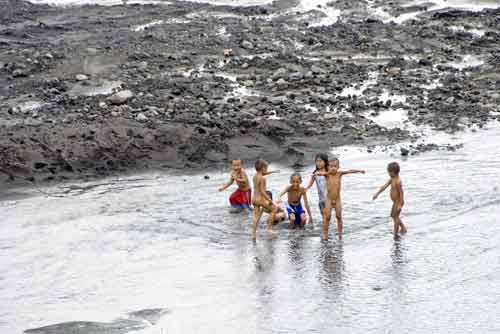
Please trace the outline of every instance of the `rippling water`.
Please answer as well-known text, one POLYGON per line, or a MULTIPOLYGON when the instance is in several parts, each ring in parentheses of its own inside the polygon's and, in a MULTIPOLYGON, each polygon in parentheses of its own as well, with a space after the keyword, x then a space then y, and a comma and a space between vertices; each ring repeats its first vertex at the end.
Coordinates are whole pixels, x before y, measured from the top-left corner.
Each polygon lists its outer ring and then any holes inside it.
MULTIPOLYGON (((407 203, 403 217, 409 229, 408 236, 395 240, 391 234, 388 193, 373 203, 370 196, 386 178, 385 165, 395 158, 386 153, 368 154, 354 150, 338 149, 343 167, 367 168, 368 174, 344 177, 345 236, 341 242, 333 235, 329 242, 321 241, 316 192, 311 195, 317 225, 312 230, 294 231, 282 228, 277 239, 267 239, 262 222, 257 244, 250 242, 250 214, 235 215, 228 212, 227 193, 216 193, 217 186, 226 181, 227 173, 214 173, 208 181, 201 176, 168 175, 162 173, 111 179, 92 183, 67 185, 28 191, 32 197, 8 197, 1 201, 2 229, 0 238, 0 333, 20 333, 25 329, 72 321, 110 321, 133 311, 150 308, 165 308, 170 311, 156 325, 147 327, 139 333, 332 333, 499 333, 500 327, 497 317, 500 312, 500 228, 498 224, 500 213, 500 127, 494 125, 490 130, 467 134, 460 138, 466 145, 457 152, 431 152, 401 161, 407 203)), ((282 169, 282 173, 269 178, 269 186, 276 192, 287 183, 290 170, 282 169)))

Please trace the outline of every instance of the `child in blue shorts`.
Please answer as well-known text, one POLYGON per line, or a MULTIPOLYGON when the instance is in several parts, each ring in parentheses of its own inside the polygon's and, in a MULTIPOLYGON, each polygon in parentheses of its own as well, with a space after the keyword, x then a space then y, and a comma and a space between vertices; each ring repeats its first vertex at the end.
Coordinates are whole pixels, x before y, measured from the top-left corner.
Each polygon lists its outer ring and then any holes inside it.
POLYGON ((303 197, 305 207, 309 218, 309 223, 312 223, 312 217, 309 205, 307 196, 307 192, 305 188, 301 186, 302 180, 300 173, 293 173, 290 178, 290 185, 286 189, 281 192, 279 196, 279 200, 281 201, 281 197, 285 194, 288 194, 288 202, 286 206, 286 210, 287 209, 291 227, 293 228, 298 227, 303 227, 306 223, 306 214, 302 206, 301 201, 303 197))

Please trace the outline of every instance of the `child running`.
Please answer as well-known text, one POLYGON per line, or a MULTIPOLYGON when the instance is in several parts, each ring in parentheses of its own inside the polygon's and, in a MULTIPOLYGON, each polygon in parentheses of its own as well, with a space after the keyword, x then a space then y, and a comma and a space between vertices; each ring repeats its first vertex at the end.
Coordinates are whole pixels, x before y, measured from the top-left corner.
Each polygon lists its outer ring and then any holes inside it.
POLYGON ((339 170, 340 164, 337 157, 330 161, 328 172, 318 171, 314 174, 317 176, 327 176, 327 194, 323 224, 323 235, 324 239, 328 239, 329 227, 332 209, 335 208, 337 224, 337 228, 340 238, 343 230, 342 214, 341 191, 341 184, 342 176, 349 174, 361 173, 364 174, 365 170, 358 170, 352 169, 344 171, 339 170))
POLYGON ((241 160, 237 159, 232 161, 232 170, 229 181, 219 189, 219 193, 230 187, 235 181, 238 187, 230 196, 229 200, 231 205, 233 209, 239 210, 250 209, 251 201, 251 195, 252 193, 248 177, 242 165, 241 160))
POLYGON ((406 234, 407 230, 400 218, 401 211, 405 203, 404 199, 404 195, 402 183, 401 179, 399 175, 400 171, 400 167, 397 162, 393 162, 388 165, 387 169, 390 179, 373 195, 373 200, 376 200, 379 195, 384 191, 385 191, 387 187, 391 186, 390 195, 393 205, 391 211, 391 217, 393 220, 393 231, 396 236, 400 232, 406 234))
POLYGON ((327 188, 326 186, 327 182, 326 180, 326 176, 318 176, 314 174, 319 171, 320 172, 328 172, 328 154, 317 154, 315 158, 315 162, 316 168, 313 174, 307 187, 306 188, 307 191, 312 187, 314 183, 316 183, 319 201, 319 207, 323 220, 324 218, 325 207, 326 199, 327 188))
POLYGON ((302 176, 298 173, 293 173, 290 178, 290 185, 284 190, 280 193, 279 197, 279 201, 281 201, 281 197, 285 194, 288 194, 288 201, 286 207, 288 213, 290 224, 292 228, 299 227, 304 227, 306 223, 306 215, 304 211, 302 206, 301 199, 303 198, 309 219, 309 222, 312 223, 312 217, 308 201, 307 194, 307 190, 301 186, 302 180, 302 176))
POLYGON ((255 162, 255 167, 257 174, 253 177, 254 193, 253 201, 254 211, 254 217, 252 229, 252 240, 256 240, 256 231, 262 215, 265 210, 269 215, 267 222, 267 231, 272 234, 274 234, 273 228, 273 224, 278 207, 279 206, 275 205, 267 192, 266 185, 266 176, 277 172, 268 172, 268 164, 264 159, 260 159, 255 162))

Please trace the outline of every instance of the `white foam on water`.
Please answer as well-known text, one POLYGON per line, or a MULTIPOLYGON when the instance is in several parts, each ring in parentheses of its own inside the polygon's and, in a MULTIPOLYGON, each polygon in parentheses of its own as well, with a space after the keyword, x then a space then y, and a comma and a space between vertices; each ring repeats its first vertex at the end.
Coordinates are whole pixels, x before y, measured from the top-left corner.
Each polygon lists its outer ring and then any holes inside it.
POLYGON ((385 103, 390 100, 393 102, 391 103, 399 103, 406 104, 407 97, 403 95, 391 94, 388 90, 384 90, 382 94, 379 97, 379 101, 385 103))
POLYGON ((378 73, 374 72, 371 72, 368 79, 359 84, 355 84, 355 85, 344 88, 337 96, 341 96, 345 97, 350 96, 361 96, 367 88, 376 84, 378 80, 378 73))
MULTIPOLYGON (((398 16, 394 16, 389 13, 380 7, 374 7, 375 3, 371 0, 369 8, 371 9, 372 15, 381 19, 385 23, 393 22, 399 24, 401 24, 409 20, 419 18, 417 17, 423 13, 451 8, 449 9, 458 9, 475 12, 481 11, 484 9, 491 9, 500 8, 500 2, 494 3, 490 1, 443 0, 435 0, 430 2, 435 5, 429 7, 424 11, 416 11, 402 14, 398 16)), ((424 4, 430 1, 419 0, 418 1, 414 1, 405 5, 407 7, 424 4)), ((480 34, 481 30, 476 32, 480 34)))
POLYGON ((374 116, 372 111, 369 112, 364 116, 377 124, 383 127, 390 129, 399 128, 404 129, 408 120, 408 116, 407 111, 401 108, 394 109, 392 108, 386 111, 382 111, 374 116))
POLYGON ((207 3, 213 5, 231 6, 234 7, 245 7, 259 5, 266 5, 270 4, 275 0, 185 0, 185 2, 207 3))
POLYGON ((464 55, 460 61, 450 62, 443 64, 444 65, 450 66, 460 70, 463 70, 469 68, 476 67, 484 65, 485 61, 474 55, 464 55))
POLYGON ((435 79, 431 82, 432 83, 421 85, 420 87, 427 90, 432 90, 443 86, 443 84, 441 83, 439 78, 435 79))
POLYGON ((327 5, 327 4, 332 2, 329 0, 302 0, 299 5, 291 9, 289 13, 295 13, 297 12, 306 13, 313 10, 322 12, 324 15, 324 17, 310 24, 311 27, 320 26, 325 26, 333 24, 337 22, 341 12, 340 10, 327 5))
POLYGON ((162 20, 157 20, 144 24, 140 25, 134 28, 133 30, 137 32, 146 30, 147 29, 154 26, 158 25, 163 24, 164 21, 162 20))
POLYGON ((476 37, 481 37, 485 35, 486 31, 481 29, 473 29, 475 28, 469 29, 463 26, 449 26, 448 28, 453 31, 458 32, 465 32, 473 34, 476 37))
POLYGON ((30 0, 29 2, 36 4, 47 4, 57 6, 72 6, 93 5, 108 6, 123 5, 127 4, 128 5, 136 4, 143 5, 159 4, 160 5, 169 5, 172 3, 167 1, 153 0, 125 0, 127 1, 119 0, 30 0))

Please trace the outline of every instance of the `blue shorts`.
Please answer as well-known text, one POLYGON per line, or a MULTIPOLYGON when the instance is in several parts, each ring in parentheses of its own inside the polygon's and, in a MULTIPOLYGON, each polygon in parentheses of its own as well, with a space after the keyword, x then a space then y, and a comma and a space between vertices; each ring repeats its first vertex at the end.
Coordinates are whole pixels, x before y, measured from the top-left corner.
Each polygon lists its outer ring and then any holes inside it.
POLYGON ((292 204, 287 204, 286 207, 288 214, 289 217, 292 214, 296 215, 295 216, 295 220, 293 223, 296 225, 301 225, 301 216, 304 212, 303 208, 301 203, 300 203, 296 205, 292 204))

